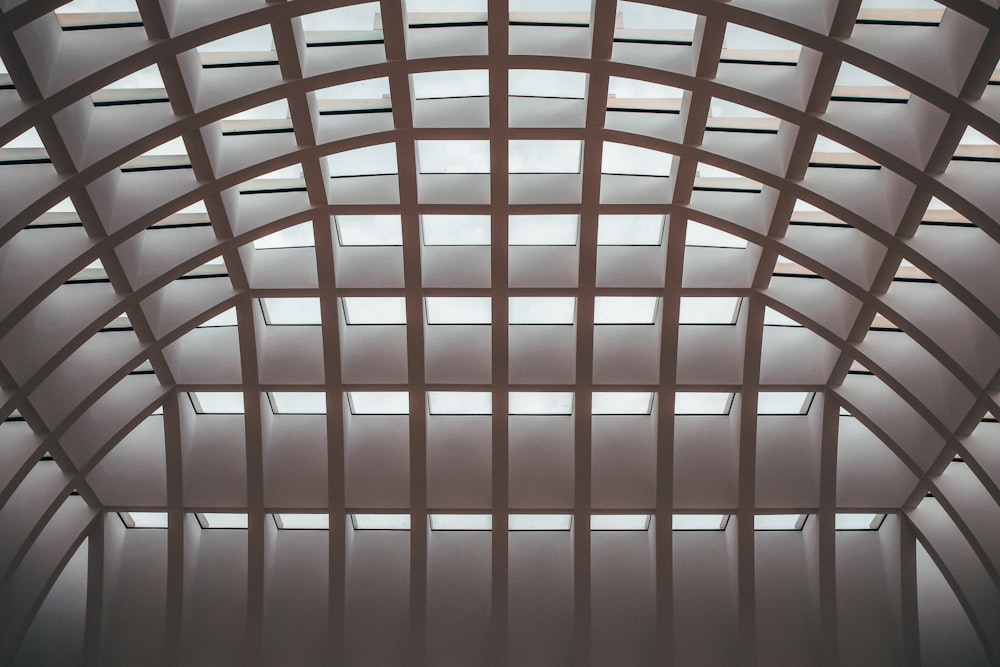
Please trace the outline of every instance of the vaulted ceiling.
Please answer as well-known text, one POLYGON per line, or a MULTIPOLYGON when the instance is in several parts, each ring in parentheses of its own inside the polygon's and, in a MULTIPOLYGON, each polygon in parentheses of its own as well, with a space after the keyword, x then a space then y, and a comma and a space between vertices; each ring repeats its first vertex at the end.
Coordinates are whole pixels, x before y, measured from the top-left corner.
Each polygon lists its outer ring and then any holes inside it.
POLYGON ((0 0, 0 633, 0 663, 16 665, 807 665, 1000 665, 1000 655, 1000 17, 997 0, 390 0, 350 4, 342 0, 0 0))

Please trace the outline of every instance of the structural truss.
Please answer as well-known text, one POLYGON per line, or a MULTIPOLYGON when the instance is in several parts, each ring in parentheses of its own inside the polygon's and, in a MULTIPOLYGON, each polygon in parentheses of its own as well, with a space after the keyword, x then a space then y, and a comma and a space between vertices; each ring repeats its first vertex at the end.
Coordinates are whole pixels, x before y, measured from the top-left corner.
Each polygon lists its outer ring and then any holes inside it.
POLYGON ((1000 13, 997 0, 381 0, 0 0, 0 665, 703 666, 1000 665, 1000 13))

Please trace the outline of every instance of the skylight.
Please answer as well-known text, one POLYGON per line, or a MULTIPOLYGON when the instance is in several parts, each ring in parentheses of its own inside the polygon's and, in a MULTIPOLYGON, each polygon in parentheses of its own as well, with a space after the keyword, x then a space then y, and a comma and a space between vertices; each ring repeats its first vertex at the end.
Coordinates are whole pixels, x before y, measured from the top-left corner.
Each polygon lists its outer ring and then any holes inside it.
POLYGON ((162 89, 164 85, 158 65, 151 65, 127 75, 105 86, 105 89, 162 89))
POLYGON ((349 325, 391 325, 406 324, 405 297, 342 297, 341 301, 345 315, 345 322, 349 325))
POLYGON ((490 324, 492 320, 492 303, 490 297, 425 297, 426 320, 428 325, 445 324, 490 324))
POLYGON ((316 90, 316 97, 321 100, 355 100, 378 99, 389 96, 390 92, 388 77, 377 77, 329 87, 316 90))
POLYGON ((508 219, 508 242, 510 246, 576 245, 578 237, 579 216, 570 214, 553 214, 525 215, 511 215, 508 219))
POLYGON ((450 98, 465 97, 484 97, 489 95, 489 70, 453 70, 451 71, 427 72, 415 73, 411 75, 413 96, 417 99, 450 98))
POLYGON ((837 513, 835 517, 835 530, 878 530, 886 516, 885 514, 865 513, 837 513))
POLYGON ((266 324, 273 325, 321 325, 320 301, 315 297, 281 297, 279 298, 260 298, 266 324))
POLYGON ((508 87, 510 97, 536 97, 584 99, 587 88, 587 77, 586 73, 553 70, 511 69, 509 73, 508 87))
POLYGON ((777 311, 774 310, 769 307, 765 307, 764 320, 764 326, 771 326, 803 327, 801 324, 777 311))
POLYGON ((680 99, 683 95, 683 89, 638 79, 625 78, 612 76, 609 80, 608 94, 619 98, 634 99, 680 99))
POLYGON ((490 415, 492 411, 492 392, 429 391, 427 394, 429 413, 433 415, 490 415))
POLYGON ((651 515, 647 514, 595 514, 590 517, 590 527, 592 531, 644 531, 648 530, 650 525, 651 515))
POLYGON ((680 297, 679 324, 735 324, 741 300, 739 297, 680 297))
POLYGON ((582 153, 582 141, 576 140, 510 140, 508 150, 509 168, 510 174, 580 173, 582 153))
POLYGON ((725 529, 730 515, 718 514, 674 514, 672 518, 672 530, 679 531, 720 531, 725 529))
POLYGON ((428 246, 488 246, 491 242, 491 219, 489 215, 443 215, 425 214, 420 217, 423 243, 428 246))
POLYGON ((326 393, 321 391, 307 392, 270 392, 269 395, 274 414, 326 414, 326 393))
POLYGON ((666 177, 670 175, 674 155, 634 145, 610 142, 604 142, 602 162, 602 173, 608 174, 648 176, 666 177))
POLYGON ((96 13, 119 12, 134 12, 138 11, 135 0, 74 0, 54 9, 55 14, 72 13, 96 13))
POLYGON ((408 531, 411 527, 411 518, 409 514, 396 513, 388 514, 377 513, 365 514, 353 513, 351 516, 354 530, 377 530, 408 531))
POLYGON ((689 246, 704 247, 737 248, 747 248, 746 240, 723 231, 692 221, 688 221, 687 226, 685 245, 689 246))
POLYGON ((42 141, 35 128, 32 127, 17 136, 6 143, 2 147, 6 149, 21 148, 44 148, 42 141))
POLYGON ((651 246, 660 245, 663 239, 663 233, 665 216, 660 214, 608 214, 599 216, 598 227, 598 245, 641 246, 651 246))
POLYGON ((675 415, 724 415, 729 413, 733 398, 733 393, 707 392, 676 392, 675 397, 675 415))
POLYGON ((659 301, 659 297, 631 296, 596 296, 595 301, 594 320, 596 324, 651 324, 655 322, 659 301))
POLYGON ((632 392, 618 391, 616 392, 594 392, 592 396, 592 414, 597 415, 647 415, 651 414, 654 392, 632 392))
POLYGON ((198 328, 206 328, 221 327, 236 326, 238 323, 236 311, 235 307, 226 310, 219 314, 208 319, 198 326, 198 328))
POLYGON ((340 246, 402 246, 402 231, 400 215, 339 215, 334 218, 340 246))
POLYGON ((433 531, 488 531, 492 530, 492 516, 489 514, 429 514, 430 528, 433 531))
POLYGON ((509 414, 514 415, 572 415, 573 401, 573 392, 538 392, 511 392, 509 396, 509 414))
POLYGON ((421 174, 490 174, 490 158, 489 141, 483 140, 416 140, 417 165, 421 174))
POLYGON ((508 530, 513 531, 570 531, 572 524, 572 514, 510 514, 508 518, 508 530))
POLYGON ((375 27, 376 17, 380 8, 378 1, 369 3, 357 4, 303 15, 302 20, 303 29, 307 31, 325 31, 336 30, 340 31, 371 30, 375 27))
POLYGON ((200 414, 244 414, 244 396, 242 392, 202 391, 188 392, 196 412, 200 414))
POLYGON ((509 297, 509 323, 513 325, 540 324, 573 324, 575 319, 576 301, 575 297, 509 297))
POLYGON ((387 175, 398 173, 396 159, 396 147, 393 142, 349 150, 327 156, 326 160, 330 176, 334 178, 343 177, 387 175))
POLYGON ((218 513, 206 512, 204 513, 196 513, 196 517, 200 525, 204 529, 248 529, 248 515, 245 513, 218 513))
POLYGON ((284 530, 329 530, 329 515, 325 513, 276 513, 273 515, 277 528, 284 530))
POLYGON ((754 516, 754 530, 763 531, 794 531, 801 530, 807 518, 807 514, 759 514, 754 516))
POLYGON ((167 512, 118 512, 119 516, 127 528, 143 528, 164 529, 168 527, 168 516, 167 512))
POLYGON ((409 392, 389 391, 352 391, 347 393, 348 401, 352 415, 404 415, 409 414, 409 392))
POLYGON ((303 223, 270 234, 255 240, 253 244, 255 250, 301 247, 314 247, 315 245, 312 223, 303 223))
POLYGON ((771 392, 761 391, 758 396, 758 415, 802 415, 807 413, 814 396, 814 392, 771 392))

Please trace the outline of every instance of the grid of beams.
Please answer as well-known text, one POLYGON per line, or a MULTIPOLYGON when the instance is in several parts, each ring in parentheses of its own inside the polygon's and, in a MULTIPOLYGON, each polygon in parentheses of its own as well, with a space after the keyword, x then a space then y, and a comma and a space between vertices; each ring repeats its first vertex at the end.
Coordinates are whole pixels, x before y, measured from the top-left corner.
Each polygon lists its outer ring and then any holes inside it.
POLYGON ((1000 513, 1000 301, 999 284, 1000 13, 987 2, 901 3, 824 0, 807 9, 760 2, 464 2, 444 10, 433 3, 140 1, 98 14, 82 3, 0 1, 0 427, 0 663, 29 664, 56 658, 96 665, 162 659, 169 664, 727 664, 1000 662, 1000 546, 992 530, 1000 513), (489 392, 484 406, 460 415, 434 413, 431 392, 489 392), (511 515, 570 515, 572 530, 507 531, 511 515), (431 531, 431 515, 489 515, 492 531, 431 531), (646 531, 589 530, 593 515, 651 515, 646 531), (532 392, 570 393, 571 409, 519 415, 532 392), (649 409, 602 414, 604 394, 650 393, 649 409), (323 513, 329 528, 302 532, 278 528, 281 513, 323 513), (729 515, 723 530, 670 530, 676 515, 729 515), (126 528, 116 512, 166 512, 167 530, 126 528), (876 531, 837 531, 838 517, 861 513, 888 514, 876 531), (359 530, 357 515, 407 515, 407 530, 359 530), (755 530, 760 515, 809 515, 797 531, 755 530), (407 392, 402 406, 363 413, 366 392, 407 392), (246 516, 242 530, 203 528, 214 511, 246 516), (636 297, 656 300, 651 316, 607 308, 636 297), (438 216, 461 221, 442 245, 431 227, 438 216), (684 401, 727 393, 718 414, 684 401), (472 303, 455 297, 489 299, 483 311, 431 309, 472 303), (557 316, 557 300, 530 303, 533 297, 571 298, 572 316, 557 316), (799 407, 772 407, 790 394, 813 396, 799 407), (55 646, 44 638, 57 626, 71 638, 55 646))

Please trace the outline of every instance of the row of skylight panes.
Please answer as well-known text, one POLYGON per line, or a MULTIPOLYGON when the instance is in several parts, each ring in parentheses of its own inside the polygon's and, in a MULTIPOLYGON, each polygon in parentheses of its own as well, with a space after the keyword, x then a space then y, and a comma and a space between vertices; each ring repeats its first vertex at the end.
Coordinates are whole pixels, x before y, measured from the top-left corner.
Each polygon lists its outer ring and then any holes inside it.
MULTIPOLYGON (((575 393, 559 391, 521 391, 508 393, 508 415, 573 415, 575 393)), ((492 415, 493 397, 490 391, 427 391, 427 408, 430 415, 492 415)), ((353 415, 407 415, 410 411, 410 397, 407 391, 347 391, 346 400, 353 415)), ((651 415, 655 393, 644 391, 611 391, 591 393, 591 413, 595 415, 651 415)), ((725 415, 729 413, 735 396, 732 392, 675 392, 675 415, 725 415)), ((266 393, 274 414, 327 414, 327 397, 324 391, 274 391, 266 393)), ((808 413, 814 397, 814 392, 790 391, 763 391, 758 394, 758 415, 802 415, 808 413)), ((195 411, 201 414, 243 414, 245 409, 243 392, 207 391, 193 391, 189 393, 195 411)))
MULTIPOLYGON (((583 141, 576 139, 514 139, 508 141, 508 173, 513 174, 581 174, 583 141)), ((491 173, 490 142, 484 139, 429 139, 416 141, 416 161, 418 174, 487 174, 491 173)), ((631 144, 604 141, 600 173, 660 177, 669 177, 675 155, 631 144)), ((395 144, 386 143, 349 150, 329 155, 325 159, 330 176, 334 178, 357 177, 398 173, 395 144)))
MULTIPOLYGON (((509 297, 508 323, 512 325, 572 325, 575 321, 576 297, 509 297)), ((342 297, 341 302, 345 315, 345 324, 352 326, 383 325, 405 325, 405 297, 342 297)), ((490 297, 427 297, 425 304, 428 324, 491 324, 490 297)), ((680 325, 725 325, 735 323, 742 301, 740 297, 681 297, 679 319, 680 325)), ((275 326, 298 325, 321 325, 318 297, 260 298, 266 324, 275 326)), ((625 309, 601 304, 601 310, 595 309, 595 324, 653 324, 658 306, 658 297, 595 297, 599 299, 640 299, 647 300, 636 303, 629 302, 622 305, 634 309, 627 320, 622 313, 625 309), (612 321, 612 313, 621 318, 612 321), (640 318, 639 313, 649 317, 640 318)), ((235 308, 231 308, 201 323, 200 328, 238 326, 235 308)), ((765 308, 764 326, 803 327, 800 323, 770 308, 765 308)))
MULTIPOLYGON (((578 244, 580 217, 575 214, 514 214, 507 218, 508 244, 512 246, 573 246, 578 244)), ((424 246, 489 246, 491 242, 492 221, 489 215, 424 214, 420 216, 421 237, 424 246)), ((656 246, 664 243, 667 218, 663 214, 608 214, 598 216, 598 246, 656 246)), ((339 215, 334 218, 336 238, 342 247, 369 246, 402 246, 402 225, 400 215, 339 215)), ((724 231, 692 221, 687 224, 685 246, 708 247, 739 249, 748 247, 746 240, 724 231)), ((312 223, 303 223, 268 235, 254 241, 255 250, 315 246, 312 223)))
MULTIPOLYGON (((541 324, 570 325, 575 324, 577 299, 571 296, 540 296, 536 297, 508 297, 509 325, 537 325, 541 324)), ((428 325, 492 325, 492 297, 424 297, 425 320, 428 325)), ((656 321, 660 305, 660 297, 632 296, 596 296, 595 301, 595 324, 604 325, 620 324, 649 325, 656 321)), ((340 297, 347 325, 406 325, 406 297, 340 297)), ((271 325, 318 325, 322 323, 319 297, 266 297, 259 299, 266 324, 271 325)), ((730 325, 736 322, 742 299, 738 297, 680 297, 679 324, 707 324, 730 325)), ((235 312, 231 309, 206 321, 202 326, 207 327, 236 325, 235 312)))
MULTIPOLYGON (((571 325, 575 323, 576 297, 508 297, 508 324, 513 325, 571 325)), ((491 297, 425 297, 425 309, 427 325, 491 325, 491 297)), ((406 325, 405 297, 340 297, 346 324, 350 326, 389 325, 406 325)), ((659 297, 595 297, 595 325, 653 325, 659 306, 659 297), (606 301, 625 298, 630 301, 606 301)), ((728 325, 735 324, 742 302, 740 297, 680 297, 679 325, 728 325)), ((283 326, 299 325, 312 326, 321 324, 319 297, 260 298, 265 321, 268 325, 283 326)), ((230 308, 198 325, 202 328, 238 326, 235 308, 230 308)), ((770 308, 765 308, 764 326, 803 327, 800 323, 770 308)))
MULTIPOLYGON (((493 515, 466 513, 458 514, 432 513, 428 515, 430 531, 491 531, 493 524, 493 515)), ((573 514, 508 514, 508 531, 570 531, 573 525, 573 514)), ((652 514, 594 514, 590 516, 590 531, 648 531, 652 523, 652 514)), ((382 530, 407 531, 411 529, 411 515, 403 513, 350 513, 350 519, 354 530, 382 530)), ((672 519, 672 531, 723 531, 727 528, 731 514, 673 514, 672 519)), ((329 530, 329 515, 324 513, 273 513, 272 517, 278 529, 293 530, 329 530)), ((754 529, 760 531, 801 531, 810 514, 756 514, 754 518, 754 529)), ((249 516, 245 513, 225 513, 199 512, 195 515, 201 527, 207 529, 247 529, 249 516)), ((878 530, 885 519, 886 514, 866 513, 836 513, 835 530, 878 530)), ((168 528, 168 514, 164 512, 122 512, 118 514, 127 528, 168 528)))

